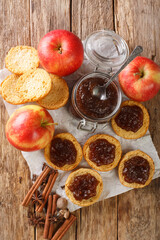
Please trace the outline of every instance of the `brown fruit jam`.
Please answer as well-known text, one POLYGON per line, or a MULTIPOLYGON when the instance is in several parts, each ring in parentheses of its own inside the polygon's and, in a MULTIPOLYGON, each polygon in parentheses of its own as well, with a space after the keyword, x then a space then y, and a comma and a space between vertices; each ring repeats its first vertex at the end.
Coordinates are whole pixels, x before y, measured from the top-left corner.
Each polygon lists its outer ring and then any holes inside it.
POLYGON ((127 131, 137 132, 142 126, 143 124, 143 112, 141 108, 138 106, 135 105, 131 106, 123 106, 121 109, 120 113, 116 116, 115 121, 118 126, 127 131))
POLYGON ((149 177, 150 166, 147 160, 142 157, 138 156, 135 156, 125 162, 124 165, 123 173, 124 179, 126 182, 131 183, 145 184, 149 177))
POLYGON ((66 164, 74 164, 76 160, 77 154, 77 153, 76 149, 74 145, 70 140, 58 138, 54 138, 51 143, 50 154, 50 158, 52 163, 59 167, 63 167, 66 164))
POLYGON ((118 95, 116 90, 114 86, 111 84, 107 87, 106 92, 107 99, 105 100, 100 100, 99 98, 92 95, 94 87, 100 85, 100 86, 105 84, 106 80, 101 78, 89 78, 85 80, 78 86, 76 97, 77 106, 82 113, 88 117, 93 118, 103 118, 107 116, 113 112, 116 107, 118 100, 118 95))
POLYGON ((110 143, 105 139, 97 139, 97 140, 91 143, 90 142, 89 149, 90 149, 89 154, 89 159, 93 162, 98 166, 105 165, 107 165, 113 162, 115 157, 115 145, 110 143))
POLYGON ((70 185, 69 187, 70 191, 72 191, 73 194, 75 199, 79 201, 82 201, 84 199, 86 200, 92 197, 96 196, 96 189, 99 182, 95 177, 88 173, 87 174, 76 176, 73 181, 70 185))

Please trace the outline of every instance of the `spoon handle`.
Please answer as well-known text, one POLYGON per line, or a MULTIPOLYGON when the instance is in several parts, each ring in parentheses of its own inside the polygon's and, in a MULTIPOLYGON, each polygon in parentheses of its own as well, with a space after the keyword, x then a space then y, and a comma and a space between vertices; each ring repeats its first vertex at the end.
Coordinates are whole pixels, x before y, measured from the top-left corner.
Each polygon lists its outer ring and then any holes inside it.
POLYGON ((117 77, 122 70, 136 57, 142 52, 143 52, 143 50, 142 46, 137 46, 132 52, 126 61, 121 67, 110 79, 106 84, 105 87, 106 87, 112 82, 115 77, 117 77))

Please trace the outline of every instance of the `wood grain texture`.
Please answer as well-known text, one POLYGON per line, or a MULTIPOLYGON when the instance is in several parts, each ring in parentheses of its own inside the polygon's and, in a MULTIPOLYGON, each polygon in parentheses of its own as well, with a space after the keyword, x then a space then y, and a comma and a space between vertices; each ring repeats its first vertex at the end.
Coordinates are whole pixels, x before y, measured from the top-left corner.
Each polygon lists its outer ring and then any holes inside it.
MULTIPOLYGON (((117 197, 115 197, 95 204, 95 205, 81 209, 79 214, 77 218, 77 240, 95 240, 102 239, 113 240, 117 240, 117 197)), ((78 0, 72 0, 72 29, 73 33, 77 34, 81 39, 85 39, 86 36, 94 31, 102 29, 113 29, 113 3, 111 0, 107 1, 103 0, 92 1, 78 0)), ((65 240, 70 239, 69 237, 65 240)))
POLYGON ((98 0, 94 1, 88 0, 73 0, 72 3, 72 29, 73 33, 77 34, 83 41, 85 37, 90 34, 94 31, 102 29, 113 29, 113 1, 111 0, 98 0))
MULTIPOLYGON (((63 29, 70 30, 70 1, 68 0, 60 0, 62 1, 56 0, 45 0, 41 1, 37 0, 31 0, 30 3, 30 18, 31 40, 31 45, 37 48, 39 42, 42 37, 47 33, 52 30, 59 29, 63 29)), ((65 234, 64 239, 71 239, 69 240, 75 239, 76 227, 75 223, 70 229, 66 235, 65 234)), ((38 240, 42 240, 43 238, 43 229, 41 228, 37 228, 36 230, 36 234, 35 238, 38 240)))
MULTIPOLYGON (((160 32, 158 25, 160 22, 160 16, 157 11, 160 7, 160 1, 148 0, 139 1, 139 0, 134 1, 130 0, 126 1, 120 0, 115 0, 115 26, 116 32, 122 36, 126 40, 131 51, 136 45, 143 45, 144 50, 142 55, 153 60, 158 64, 160 64, 159 44, 160 32)), ((160 240, 160 235, 156 221, 159 221, 160 211, 160 204, 159 200, 160 190, 160 180, 158 179, 153 181, 151 185, 143 189, 131 191, 118 197, 118 240, 134 240, 138 239, 145 240, 160 240)), ((160 99, 160 94, 158 94, 152 99, 143 104, 147 107, 150 114, 150 131, 154 144, 160 156, 159 136, 160 134, 160 121, 159 123, 160 115, 159 107, 160 99)))
POLYGON ((57 29, 61 29, 70 30, 70 0, 60 0, 62 1, 56 0, 42 0, 44 1, 36 0, 30 0, 30 18, 31 38, 31 45, 35 47, 37 47, 40 40, 44 35, 50 31, 57 29))
MULTIPOLYGON (((1 119, 0 134, 0 158, 1 156, 0 165, 0 232, 0 239, 22 240, 34 239, 34 231, 33 227, 29 226, 27 216, 28 209, 22 207, 21 202, 27 191, 31 182, 30 181, 30 173, 26 162, 21 155, 20 151, 17 150, 10 145, 6 139, 5 134, 5 127, 8 117, 8 115, 4 105, 1 96, 0 98, 0 115, 1 119)), ((26 44, 30 45, 29 28, 29 2, 24 0, 10 1, 2 0, 0 6, 0 40, 0 50, 1 68, 5 67, 4 66, 4 59, 7 52, 11 47, 21 44, 26 44)))

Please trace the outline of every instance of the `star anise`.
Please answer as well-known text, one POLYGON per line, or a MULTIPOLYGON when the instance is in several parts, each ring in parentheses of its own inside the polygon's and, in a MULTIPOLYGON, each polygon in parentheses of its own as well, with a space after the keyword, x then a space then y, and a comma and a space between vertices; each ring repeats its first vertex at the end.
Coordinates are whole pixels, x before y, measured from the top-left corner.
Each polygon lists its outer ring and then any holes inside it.
POLYGON ((33 227, 40 226, 40 227, 43 226, 45 224, 45 220, 44 217, 38 216, 37 217, 35 213, 28 213, 29 224, 35 226, 33 227))
POLYGON ((43 203, 43 198, 39 191, 37 190, 36 190, 32 197, 32 200, 31 198, 33 205, 35 203, 39 203, 41 206, 43 203))
POLYGON ((50 214, 49 219, 49 221, 53 223, 58 222, 64 221, 62 220, 64 219, 63 215, 59 214, 59 213, 57 210, 54 215, 50 214))

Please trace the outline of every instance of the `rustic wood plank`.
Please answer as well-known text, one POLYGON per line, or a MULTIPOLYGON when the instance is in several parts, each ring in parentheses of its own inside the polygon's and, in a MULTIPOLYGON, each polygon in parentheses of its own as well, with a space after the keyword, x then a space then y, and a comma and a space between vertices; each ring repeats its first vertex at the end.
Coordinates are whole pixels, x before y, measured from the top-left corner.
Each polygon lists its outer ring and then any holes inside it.
MULTIPOLYGON (((0 116, 1 120, 0 135, 0 154, 1 158, 0 167, 0 190, 1 188, 0 201, 1 208, 0 215, 0 239, 7 240, 5 239, 22 240, 34 239, 34 228, 28 225, 28 221, 27 216, 28 209, 22 207, 21 202, 27 191, 29 187, 30 183, 30 175, 28 167, 26 162, 21 155, 20 151, 17 150, 10 145, 6 139, 5 134, 5 127, 8 117, 6 110, 1 97, 0 98, 0 116)), ((0 50, 1 68, 5 67, 4 66, 4 59, 7 52, 12 46, 27 44, 30 45, 29 16, 29 1, 23 0, 10 1, 8 0, 2 0, 0 6, 0 50)))
MULTIPOLYGON (((158 0, 154 1, 146 0, 141 1, 137 0, 136 1, 128 0, 130 1, 115 0, 115 26, 116 32, 120 34, 128 43, 131 51, 138 44, 142 45, 144 48, 143 56, 150 58, 160 65, 160 53, 159 43, 160 31, 158 27, 160 21, 160 17, 158 13, 160 7, 160 3, 158 0)), ((124 194, 118 198, 118 239, 129 240, 140 239, 151 240, 156 240, 160 239, 160 232, 156 222, 159 220, 160 212, 160 204, 159 200, 160 188, 159 186, 160 180, 153 180, 152 184, 144 189, 138 190, 134 190, 128 193, 124 194)), ((159 123, 160 115, 159 107, 160 101, 160 93, 151 100, 145 103, 145 105, 148 109, 150 114, 150 130, 153 141, 160 156, 159 134, 160 136, 160 121, 159 123)))
POLYGON ((41 38, 48 32, 52 30, 59 29, 71 30, 70 29, 70 0, 64 0, 58 1, 60 0, 54 0, 54 2, 51 0, 30 0, 31 9, 30 10, 30 19, 31 25, 30 23, 31 29, 31 44, 32 46, 37 47, 38 44, 41 38))
POLYGON ((102 29, 112 29, 113 31, 113 4, 112 0, 98 0, 94 1, 84 0, 73 0, 72 3, 72 29, 73 33, 77 34, 82 40, 88 35, 94 31, 102 29))
MULTIPOLYGON (((95 205, 81 209, 77 217, 77 240, 89 240, 93 239, 96 240, 98 239, 117 240, 117 197, 110 199, 95 204, 95 205)), ((112 31, 114 27, 113 20, 113 4, 111 0, 107 1, 103 0, 92 1, 78 0, 72 0, 72 29, 73 33, 77 34, 81 39, 85 39, 87 35, 94 31, 102 29, 112 29, 112 31)), ((65 240, 70 239, 69 237, 65 240)))
POLYGON ((102 239, 113 240, 117 240, 117 199, 116 197, 96 203, 92 206, 86 208, 82 208, 81 211, 80 220, 80 224, 78 227, 78 231, 77 238, 78 240, 82 240, 87 239, 85 240, 96 239, 94 240, 102 239))
MULTIPOLYGON (((30 0, 30 15, 31 37, 31 45, 35 47, 37 47, 40 40, 46 33, 52 30, 57 29, 63 29, 70 30, 70 0, 55 0, 54 2, 51 0, 41 0, 43 1, 35 0, 30 0)), ((76 230, 75 227, 75 223, 74 225, 68 232, 64 238, 65 239, 75 239, 75 234, 76 230)), ((43 239, 43 229, 41 228, 37 228, 36 231, 36 239, 39 240, 43 239)))

